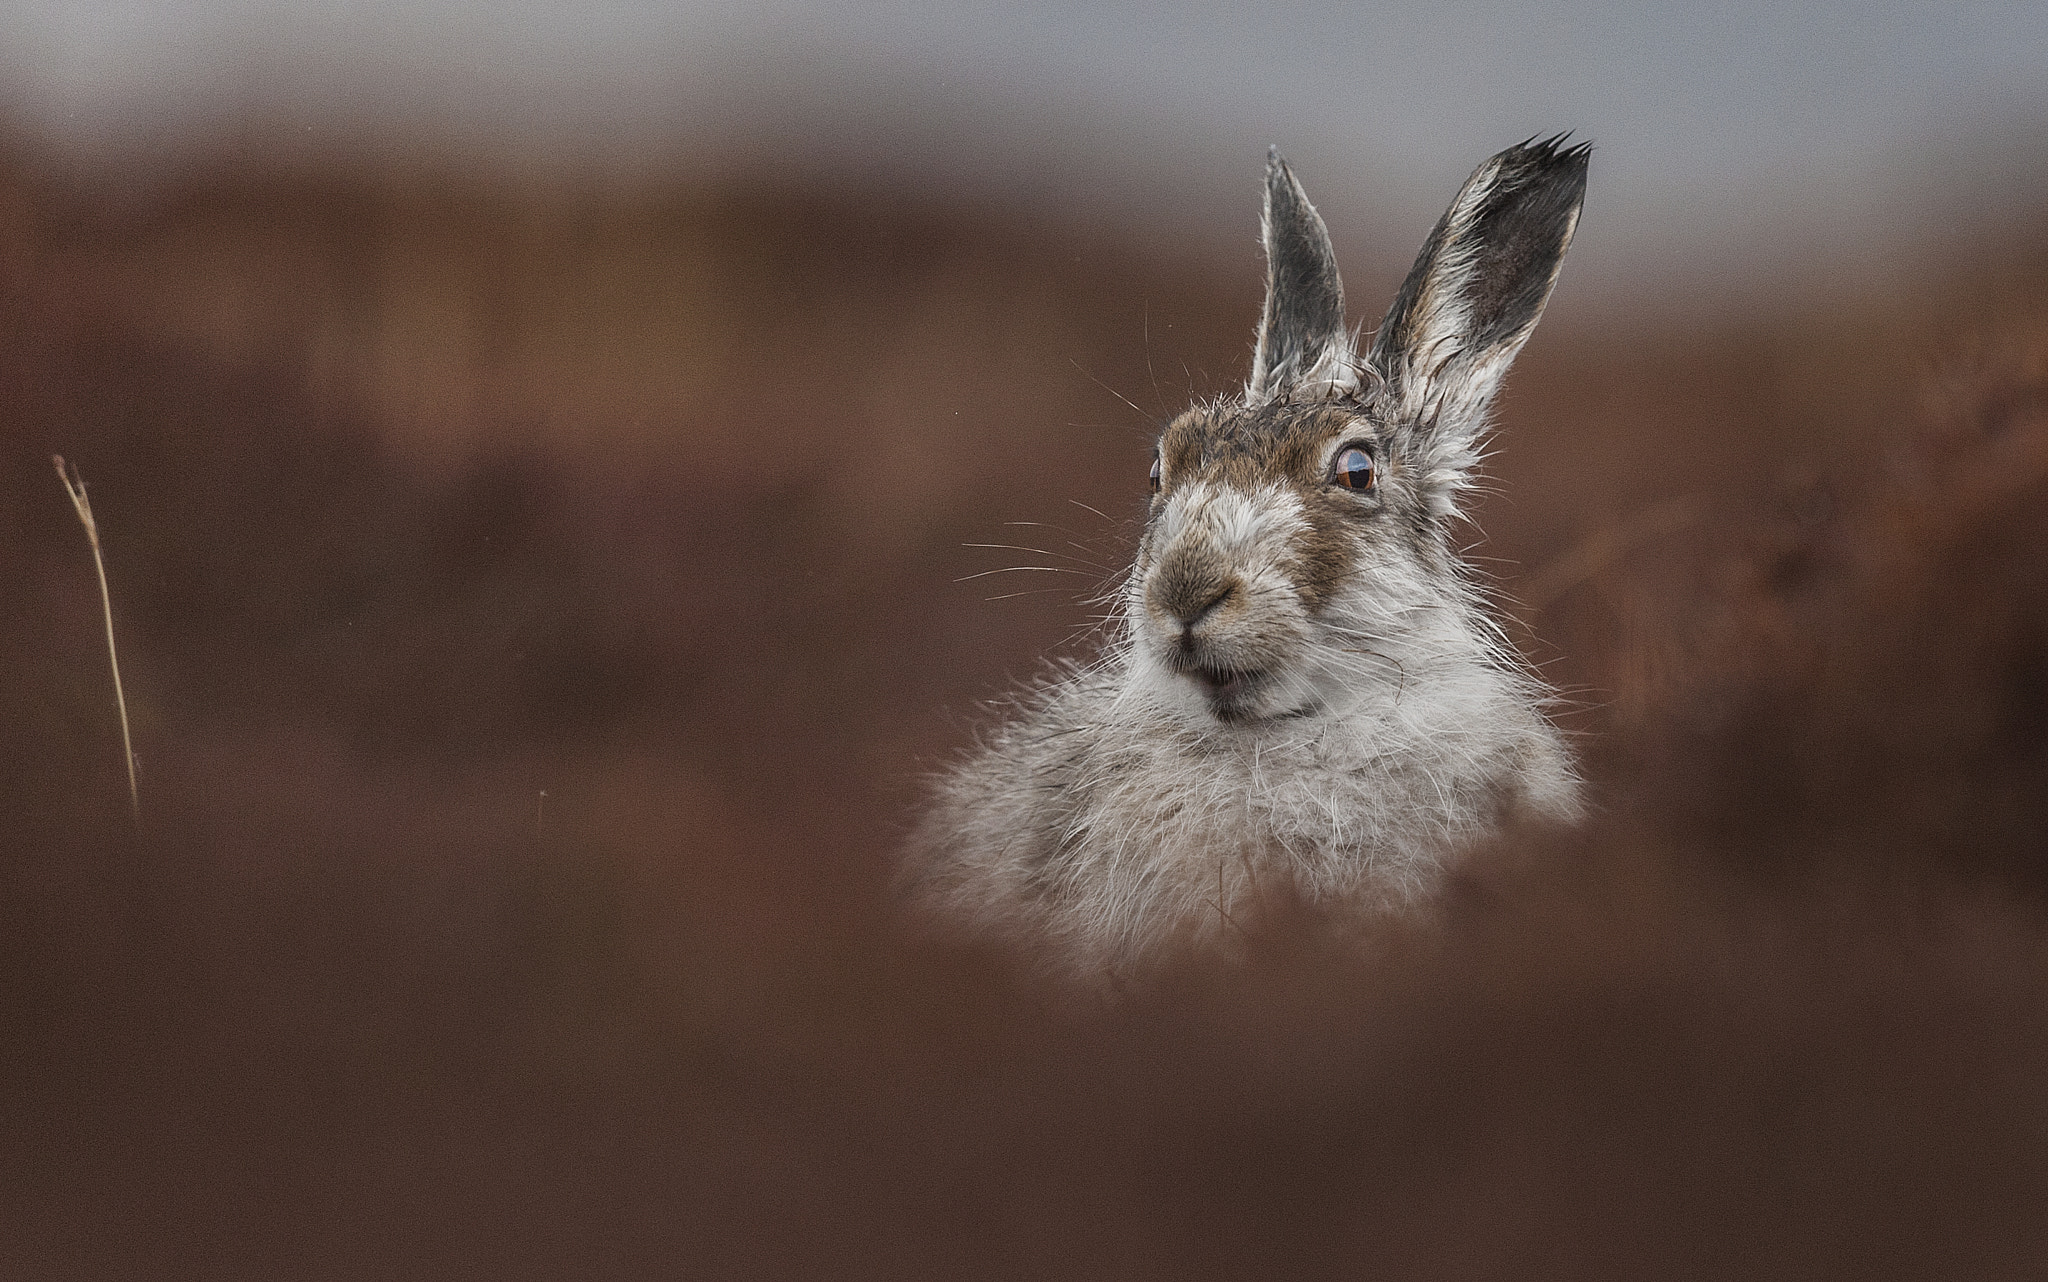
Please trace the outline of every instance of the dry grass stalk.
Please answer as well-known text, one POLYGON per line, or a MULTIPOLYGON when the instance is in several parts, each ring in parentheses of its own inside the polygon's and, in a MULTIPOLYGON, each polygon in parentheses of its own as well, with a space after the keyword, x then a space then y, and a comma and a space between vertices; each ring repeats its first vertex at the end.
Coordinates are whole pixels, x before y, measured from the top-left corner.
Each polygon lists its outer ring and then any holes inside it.
POLYGON ((121 727, 133 818, 139 829, 139 794, 131 735, 115 645, 110 596, 96 525, 84 484, 74 465, 68 467, 62 455, 53 455, 53 462, 87 535, 93 553, 102 601, 108 651, 121 727))

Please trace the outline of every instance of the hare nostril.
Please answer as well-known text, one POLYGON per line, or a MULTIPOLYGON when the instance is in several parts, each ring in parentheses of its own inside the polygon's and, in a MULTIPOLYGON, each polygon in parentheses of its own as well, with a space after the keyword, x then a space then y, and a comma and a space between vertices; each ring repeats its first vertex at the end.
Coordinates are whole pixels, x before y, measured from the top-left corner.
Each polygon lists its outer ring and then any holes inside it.
POLYGON ((1187 594, 1171 605, 1171 612, 1181 624, 1184 635, 1190 633, 1202 621, 1230 600, 1236 593, 1236 584, 1227 584, 1206 593, 1187 594))
POLYGON ((1194 628, 1226 606, 1244 589, 1240 577, 1215 561, 1220 559, 1200 549, 1179 548, 1170 553, 1149 573, 1145 591, 1145 606, 1151 618, 1166 630, 1180 630, 1184 640, 1190 637, 1194 628))

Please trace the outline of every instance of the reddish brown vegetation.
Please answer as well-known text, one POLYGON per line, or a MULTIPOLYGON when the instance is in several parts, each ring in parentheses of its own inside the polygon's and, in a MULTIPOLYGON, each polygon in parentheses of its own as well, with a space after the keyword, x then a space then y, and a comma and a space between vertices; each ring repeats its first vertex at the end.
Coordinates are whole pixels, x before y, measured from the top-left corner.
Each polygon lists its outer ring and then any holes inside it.
POLYGON ((0 612, 9 676, 1 685, 0 1060, 0 1255, 19 1276, 1354 1276, 2039 1275, 2048 1254, 2048 438, 2048 352, 2038 264, 1891 311, 1764 318, 1739 331, 1539 333, 1511 389, 1488 552, 1535 566, 1530 647, 1570 689, 1606 813, 1589 835, 1525 834, 1472 862, 1436 921, 1391 928, 1361 955, 1304 919, 1268 926, 1233 965, 1192 968, 1111 1012, 1022 985, 996 957, 945 952, 907 936, 887 908, 888 852, 913 801, 916 762, 964 740, 960 711, 1085 620, 1075 589, 984 605, 990 556, 957 545, 1067 537, 1001 521, 1056 521, 1105 566, 1124 554, 1127 516, 1142 497, 1147 424, 1073 367, 1160 411, 1240 375, 1258 286, 1254 250, 1225 274, 986 215, 763 190, 550 196, 440 180, 255 167, 111 211, 16 168, 0 225, 0 612), (94 487, 142 764, 143 835, 133 836, 89 561, 47 458, 72 457, 94 487))

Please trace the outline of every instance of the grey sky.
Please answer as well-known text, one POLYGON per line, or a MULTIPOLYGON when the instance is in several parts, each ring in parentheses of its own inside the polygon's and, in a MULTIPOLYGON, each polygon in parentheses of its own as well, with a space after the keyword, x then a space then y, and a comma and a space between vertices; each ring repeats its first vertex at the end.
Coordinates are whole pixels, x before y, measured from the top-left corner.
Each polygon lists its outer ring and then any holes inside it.
POLYGON ((1756 262, 1879 258, 1887 247, 1979 217, 2018 212, 2048 194, 2048 3, 2025 3, 1543 4, 1190 4, 872 0, 868 3, 468 3, 463 0, 36 2, 0 6, 0 93, 14 118, 69 147, 126 164, 175 157, 184 143, 244 113, 317 135, 374 127, 418 133, 444 146, 507 150, 576 166, 731 162, 743 151, 768 164, 875 174, 1131 220, 1224 243, 1246 236, 1264 146, 1280 143, 1341 235, 1410 244, 1479 157, 1530 134, 1568 128, 1598 140, 1594 193, 1576 269, 1601 282, 1691 288, 1756 262))

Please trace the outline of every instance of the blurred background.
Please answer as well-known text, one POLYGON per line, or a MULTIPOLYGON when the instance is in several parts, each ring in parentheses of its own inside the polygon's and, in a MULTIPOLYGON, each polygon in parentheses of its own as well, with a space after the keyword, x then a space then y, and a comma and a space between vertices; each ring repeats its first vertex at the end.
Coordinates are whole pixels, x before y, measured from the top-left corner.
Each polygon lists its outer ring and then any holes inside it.
POLYGON ((1378 6, 496 4, 449 3, 0 5, 0 1109, 0 1262, 15 1276, 1728 1276, 2039 1276, 2048 1244, 2048 400, 2048 10, 2029 4, 1378 6), (915 814, 921 783, 1049 653, 1086 654, 1099 592, 1134 546, 1152 435, 1179 408, 1242 383, 1261 294, 1256 210, 1266 146, 1286 152, 1332 227, 1357 322, 1371 323, 1464 175, 1509 143, 1568 128, 1596 141, 1589 204, 1551 309, 1501 399, 1491 490, 1461 540, 1500 596, 1515 644, 1556 684, 1601 805, 1583 833, 1516 833, 1471 859, 1434 911, 1355 942, 1306 913, 1113 1005, 1043 987, 1014 957, 928 937, 891 900, 892 850, 915 814), (140 777, 133 823, 89 548, 49 458, 80 469, 99 518, 140 777))

